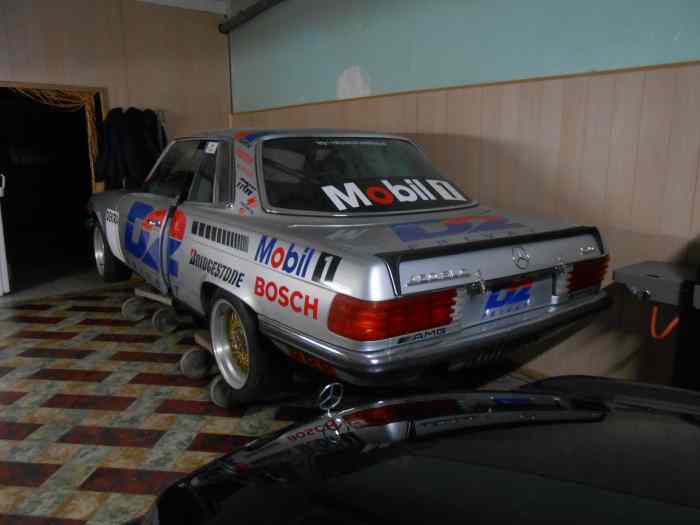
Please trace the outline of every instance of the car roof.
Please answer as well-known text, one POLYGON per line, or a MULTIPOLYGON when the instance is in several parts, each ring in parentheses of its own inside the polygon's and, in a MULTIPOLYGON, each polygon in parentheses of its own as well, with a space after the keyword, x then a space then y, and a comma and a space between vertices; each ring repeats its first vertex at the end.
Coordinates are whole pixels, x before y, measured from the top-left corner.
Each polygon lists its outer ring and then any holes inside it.
POLYGON ((371 132, 364 130, 357 130, 337 128, 227 128, 225 129, 207 131, 177 138, 177 140, 200 138, 205 138, 231 140, 235 137, 244 137, 249 143, 254 141, 272 136, 343 136, 366 137, 397 138, 406 140, 406 137, 390 134, 378 132, 371 132))

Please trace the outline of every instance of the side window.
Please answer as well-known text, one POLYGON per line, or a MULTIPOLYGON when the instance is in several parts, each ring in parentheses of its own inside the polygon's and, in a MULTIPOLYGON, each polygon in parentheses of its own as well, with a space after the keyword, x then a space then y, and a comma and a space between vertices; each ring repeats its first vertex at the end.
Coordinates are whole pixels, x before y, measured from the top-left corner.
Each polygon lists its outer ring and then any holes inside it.
POLYGON ((222 148, 220 143, 215 141, 202 141, 199 146, 195 156, 199 159, 199 166, 190 193, 189 200, 195 202, 211 203, 213 200, 214 183, 217 165, 217 159, 222 148))
POLYGON ((200 141, 178 141, 172 145, 145 184, 144 191, 158 195, 173 198, 179 196, 185 187, 192 180, 197 161, 195 153, 200 141))

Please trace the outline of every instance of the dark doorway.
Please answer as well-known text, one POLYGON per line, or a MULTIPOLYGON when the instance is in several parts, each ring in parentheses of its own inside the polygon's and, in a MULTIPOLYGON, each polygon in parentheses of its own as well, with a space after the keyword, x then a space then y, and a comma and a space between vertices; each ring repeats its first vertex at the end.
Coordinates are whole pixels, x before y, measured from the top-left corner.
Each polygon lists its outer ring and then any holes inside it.
POLYGON ((92 193, 85 111, 63 111, 32 100, 7 88, 0 87, 0 172, 6 175, 5 197, 2 202, 2 212, 5 229, 7 257, 10 269, 10 285, 13 293, 36 285, 88 270, 92 264, 89 232, 86 227, 86 202, 92 193))

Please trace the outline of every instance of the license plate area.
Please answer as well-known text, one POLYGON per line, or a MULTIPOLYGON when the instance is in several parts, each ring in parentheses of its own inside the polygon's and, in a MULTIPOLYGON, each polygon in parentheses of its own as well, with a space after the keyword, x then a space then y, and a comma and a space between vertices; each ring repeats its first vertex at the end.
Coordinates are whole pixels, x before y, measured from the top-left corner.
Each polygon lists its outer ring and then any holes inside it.
POLYGON ((552 299, 552 292, 553 278, 552 274, 543 275, 503 280, 497 283, 489 283, 486 293, 473 295, 467 294, 463 320, 465 326, 501 319, 545 306, 551 305, 552 299))

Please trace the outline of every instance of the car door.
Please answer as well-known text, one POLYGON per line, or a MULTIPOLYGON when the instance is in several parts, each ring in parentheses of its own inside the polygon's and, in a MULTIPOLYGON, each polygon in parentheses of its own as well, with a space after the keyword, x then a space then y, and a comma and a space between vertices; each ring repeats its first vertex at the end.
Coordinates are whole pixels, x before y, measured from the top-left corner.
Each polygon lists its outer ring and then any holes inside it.
POLYGON ((192 255, 202 251, 204 238, 216 243, 218 233, 218 241, 223 242, 222 234, 223 230, 216 221, 212 219, 210 212, 213 208, 231 208, 230 155, 228 142, 221 140, 208 140, 199 145, 195 154, 197 169, 187 197, 175 211, 174 220, 178 228, 171 228, 168 237, 167 244, 178 243, 169 249, 171 254, 167 276, 174 296, 196 309, 201 298, 201 283, 207 274, 195 265, 188 264, 192 259, 192 255), (205 225, 209 226, 208 233, 205 225))
POLYGON ((197 149, 203 140, 195 139, 177 140, 170 145, 150 174, 145 183, 143 191, 128 194, 119 201, 119 217, 127 219, 123 229, 123 240, 124 254, 128 264, 148 282, 162 293, 168 293, 168 283, 167 274, 175 248, 175 243, 163 243, 164 234, 178 225, 172 224, 178 202, 189 189, 200 158, 197 154, 197 149))

